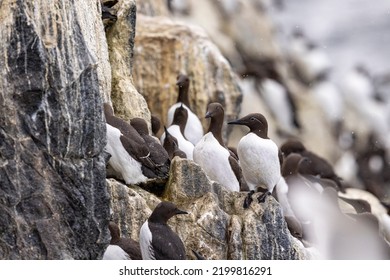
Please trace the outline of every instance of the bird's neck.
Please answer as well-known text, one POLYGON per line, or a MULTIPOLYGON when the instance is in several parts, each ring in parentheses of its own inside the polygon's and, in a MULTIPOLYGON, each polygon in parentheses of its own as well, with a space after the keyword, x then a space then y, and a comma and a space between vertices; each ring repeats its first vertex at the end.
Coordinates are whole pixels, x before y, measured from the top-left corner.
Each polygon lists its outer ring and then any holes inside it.
POLYGON ((153 223, 162 224, 166 225, 167 223, 167 221, 161 217, 156 215, 155 213, 152 213, 148 220, 149 223, 153 223))
POLYGON ((178 97, 177 102, 180 102, 187 106, 189 109, 190 107, 189 97, 188 93, 189 89, 189 85, 185 85, 183 86, 179 86, 179 93, 178 97))
POLYGON ((218 118, 211 118, 210 124, 209 127, 208 132, 211 132, 221 146, 225 147, 225 145, 223 141, 222 135, 223 117, 222 119, 218 118))
POLYGON ((265 139, 269 139, 268 134, 268 130, 266 129, 254 129, 249 132, 251 132, 258 136, 259 137, 265 139))

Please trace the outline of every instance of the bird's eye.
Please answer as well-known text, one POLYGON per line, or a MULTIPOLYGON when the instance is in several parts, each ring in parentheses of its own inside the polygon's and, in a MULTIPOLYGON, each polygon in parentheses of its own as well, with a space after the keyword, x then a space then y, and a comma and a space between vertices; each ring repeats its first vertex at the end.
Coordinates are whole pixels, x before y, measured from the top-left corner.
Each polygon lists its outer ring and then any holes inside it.
POLYGON ((251 121, 255 121, 255 118, 253 117, 250 118, 251 121))

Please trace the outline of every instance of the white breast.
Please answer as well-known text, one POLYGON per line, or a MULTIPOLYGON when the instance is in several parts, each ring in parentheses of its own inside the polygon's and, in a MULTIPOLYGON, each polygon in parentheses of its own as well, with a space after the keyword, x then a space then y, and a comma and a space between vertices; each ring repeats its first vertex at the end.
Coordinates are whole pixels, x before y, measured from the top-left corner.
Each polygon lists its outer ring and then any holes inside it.
POLYGON ((194 148, 194 161, 201 166, 207 175, 211 180, 216 181, 228 189, 232 191, 239 191, 239 183, 231 167, 229 162, 229 158, 230 154, 228 150, 220 145, 211 132, 206 133, 194 148))
POLYGON ((278 154, 278 147, 271 139, 264 139, 259 137, 253 133, 249 133, 240 140, 237 150, 244 178, 248 184, 250 189, 254 189, 259 185, 266 186, 270 192, 278 182, 280 178, 280 166, 278 154))
MULTIPOLYGON (((199 119, 187 106, 183 104, 183 107, 188 110, 188 119, 185 127, 184 134, 187 139, 194 145, 196 145, 203 135, 203 128, 201 123, 199 119)), ((169 127, 172 123, 175 110, 182 105, 182 103, 177 103, 173 105, 172 105, 168 111, 167 127, 168 125, 169 127)))
POLYGON ((316 99, 319 105, 320 105, 328 119, 332 122, 341 120, 344 115, 344 105, 343 100, 341 94, 338 90, 335 85, 328 81, 324 81, 315 85, 313 92, 316 99))
POLYGON ((103 260, 129 260, 131 259, 129 255, 120 247, 116 245, 109 245, 106 249, 103 256, 103 260))
MULTIPOLYGON (((180 127, 177 125, 171 125, 168 129, 169 134, 170 134, 176 138, 178 142, 179 149, 186 153, 187 159, 193 159, 193 153, 194 145, 189 141, 184 138, 180 130, 180 127)), ((160 140, 163 145, 165 137, 165 132, 164 132, 161 137, 160 140)))
POLYGON ((143 261, 144 260, 153 260, 155 259, 152 247, 152 234, 150 230, 148 225, 148 221, 145 221, 140 230, 140 240, 139 238, 141 252, 143 261))
POLYGON ((121 175, 127 184, 137 184, 145 181, 148 179, 142 173, 141 164, 128 154, 122 145, 120 138, 121 134, 120 130, 106 123, 107 135, 107 143, 105 149, 111 156, 109 163, 112 168, 121 175))

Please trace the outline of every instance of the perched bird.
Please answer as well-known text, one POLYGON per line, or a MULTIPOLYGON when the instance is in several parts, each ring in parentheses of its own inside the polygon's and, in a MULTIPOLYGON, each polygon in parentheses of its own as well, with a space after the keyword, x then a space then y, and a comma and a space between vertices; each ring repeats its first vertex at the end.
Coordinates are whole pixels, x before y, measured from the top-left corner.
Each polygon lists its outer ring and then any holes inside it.
POLYGON ((262 114, 254 113, 237 120, 229 122, 229 124, 243 125, 248 126, 250 130, 238 143, 237 149, 239 160, 242 170, 243 176, 250 190, 254 190, 259 187, 266 187, 266 192, 258 198, 259 202, 263 202, 267 195, 271 194, 273 189, 280 179, 281 175, 281 163, 282 157, 276 144, 272 140, 268 138, 268 124, 266 119, 262 114))
POLYGON ((265 64, 262 70, 258 70, 258 75, 256 76, 259 80, 257 83, 260 88, 261 97, 267 105, 280 127, 282 133, 293 133, 300 129, 301 127, 297 114, 297 107, 292 95, 282 77, 277 70, 275 63, 270 63, 265 64))
POLYGON ((329 179, 334 181, 336 188, 344 193, 344 188, 341 182, 341 178, 337 176, 333 170, 333 168, 326 160, 319 156, 307 150, 304 145, 300 141, 296 140, 288 140, 281 146, 281 150, 284 157, 286 157, 292 153, 297 153, 308 160, 305 165, 301 165, 299 172, 302 174, 309 175, 318 176, 323 179, 329 179))
POLYGON ((203 128, 201 123, 199 119, 192 111, 190 106, 189 97, 189 88, 190 82, 189 77, 183 74, 178 75, 176 84, 178 87, 178 94, 177 103, 171 106, 168 111, 167 126, 170 126, 173 122, 175 112, 177 108, 183 106, 188 112, 188 117, 184 125, 185 125, 184 136, 189 141, 194 145, 196 145, 198 141, 202 138, 203 134, 203 128))
POLYGON ((346 101, 354 111, 358 114, 359 120, 356 125, 364 126, 364 127, 369 128, 369 132, 375 133, 376 137, 387 146, 389 145, 389 136, 388 113, 387 105, 377 100, 373 83, 373 81, 369 72, 363 65, 357 65, 347 73, 341 82, 341 91, 346 101))
POLYGON ((321 228, 318 228, 317 231, 321 237, 321 242, 324 242, 326 255, 326 258, 333 259, 390 259, 390 247, 379 233, 379 223, 377 218, 369 213, 353 214, 345 215, 339 207, 338 200, 338 195, 335 189, 326 187, 322 193, 322 209, 321 213, 316 213, 316 218, 323 223, 321 228))
MULTIPOLYGON (((311 243, 316 239, 312 230, 313 221, 310 210, 312 204, 319 200, 322 189, 320 185, 311 183, 305 176, 299 173, 300 165, 308 160, 297 153, 292 153, 283 160, 282 169, 282 181, 286 182, 284 194, 278 195, 277 199, 281 205, 283 210, 288 209, 287 213, 292 217, 296 217, 301 225, 302 231, 302 237, 304 241, 311 243)), ((279 182, 276 188, 277 193, 279 192, 280 182, 279 182)))
POLYGON ((130 260, 130 256, 120 247, 116 245, 112 245, 110 244, 106 249, 103 255, 103 260, 130 260))
MULTIPOLYGON (((137 184, 146 181, 148 178, 143 174, 142 169, 142 164, 132 154, 132 150, 137 151, 136 143, 128 141, 124 141, 125 137, 120 130, 106 123, 107 135, 107 144, 105 148, 106 152, 110 154, 111 156, 108 162, 108 164, 114 171, 118 173, 119 179, 123 179, 126 184, 137 184)), ((141 149, 142 156, 147 156, 141 149)))
POLYGON ((163 144, 164 149, 166 150, 171 161, 175 156, 177 156, 181 158, 187 158, 186 153, 179 149, 178 142, 176 138, 170 134, 166 127, 164 125, 165 135, 165 136, 163 144))
POLYGON ((130 123, 136 130, 144 140, 149 149, 150 153, 150 157, 151 159, 162 174, 168 175, 170 166, 170 162, 169 155, 161 144, 159 140, 149 134, 147 124, 145 120, 141 118, 134 118, 130 120, 130 123))
MULTIPOLYGON (((194 145, 189 141, 187 139, 184 135, 186 124, 188 117, 188 112, 189 112, 184 106, 180 106, 176 108, 172 124, 167 128, 168 132, 177 139, 179 149, 183 151, 186 155, 187 160, 188 159, 193 159, 193 153, 194 145)), ((161 143, 164 143, 165 138, 165 134, 164 132, 160 139, 161 143)))
POLYGON ((302 239, 303 235, 303 231, 301 223, 300 223, 291 207, 290 203, 288 199, 288 186, 284 178, 282 177, 281 177, 274 190, 273 196, 274 196, 281 206, 283 214, 289 230, 291 234, 295 237, 299 239, 302 239))
POLYGON ((304 84, 309 85, 317 79, 321 75, 325 73, 330 71, 331 67, 331 63, 329 58, 327 54, 316 44, 306 37, 302 30, 296 30, 292 35, 292 37, 289 43, 289 55, 293 69, 298 79, 304 84))
POLYGON ((340 135, 344 116, 344 100, 337 86, 332 82, 330 80, 328 73, 325 73, 317 77, 316 83, 312 86, 312 92, 316 101, 320 106, 323 110, 323 112, 328 121, 332 127, 333 133, 337 138, 340 135))
POLYGON ((179 209, 172 203, 164 201, 158 204, 148 219, 142 226, 140 230, 140 242, 142 257, 145 260, 182 260, 186 259, 186 254, 184 245, 179 236, 168 226, 167 221, 172 217, 179 214, 189 214, 186 212, 179 209))
POLYGON ((232 155, 226 147, 222 138, 222 129, 224 118, 224 110, 221 104, 217 103, 209 103, 205 117, 211 119, 208 131, 195 146, 193 153, 194 161, 200 165, 210 179, 218 182, 229 190, 232 191, 240 191, 241 169, 234 154, 232 155))
POLYGON ((111 239, 110 244, 119 246, 123 251, 125 251, 132 260, 142 260, 142 257, 140 248, 140 244, 134 240, 130 238, 122 238, 120 235, 120 230, 116 223, 115 223, 111 221, 109 224, 109 228, 111 235, 111 239))
POLYGON ((149 178, 166 177, 166 173, 161 171, 152 160, 150 157, 150 151, 145 141, 131 125, 118 117, 114 116, 112 107, 108 103, 104 103, 104 111, 106 120, 107 136, 107 143, 105 150, 111 155, 108 164, 125 180, 126 184, 137 184, 145 181, 149 178))

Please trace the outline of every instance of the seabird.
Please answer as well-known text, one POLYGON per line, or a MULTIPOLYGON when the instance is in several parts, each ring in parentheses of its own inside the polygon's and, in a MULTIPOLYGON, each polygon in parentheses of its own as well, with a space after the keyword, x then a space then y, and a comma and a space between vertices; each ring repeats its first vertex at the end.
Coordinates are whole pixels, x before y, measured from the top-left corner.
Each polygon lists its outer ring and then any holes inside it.
POLYGON ((186 212, 179 209, 172 203, 164 201, 158 204, 148 219, 142 226, 140 230, 140 243, 143 260, 182 260, 186 259, 186 254, 184 245, 179 236, 168 226, 167 221, 172 217, 179 214, 189 214, 186 212))
MULTIPOLYGON (((194 145, 189 141, 187 139, 184 135, 184 133, 188 117, 188 110, 183 107, 185 106, 180 106, 176 108, 172 124, 167 128, 168 132, 177 139, 179 149, 183 151, 186 155, 187 159, 193 159, 193 153, 194 145)), ((161 143, 164 143, 165 137, 165 132, 161 137, 160 139, 161 143)))
POLYGON ((297 218, 301 226, 302 231, 301 231, 303 240, 312 243, 316 239, 313 232, 312 226, 314 221, 310 212, 311 207, 319 200, 322 190, 322 186, 311 182, 303 175, 299 173, 300 165, 308 160, 297 153, 292 153, 283 160, 282 169, 282 178, 276 187, 276 191, 278 195, 278 200, 281 205, 283 210, 287 209, 286 212, 289 216, 297 218), (286 183, 285 190, 284 191, 280 191, 282 181, 286 183))
POLYGON ((246 125, 250 130, 238 143, 237 149, 239 160, 242 170, 243 176, 250 190, 254 191, 257 188, 265 187, 267 189, 265 193, 258 198, 259 202, 263 202, 267 195, 271 194, 273 189, 280 179, 281 175, 281 163, 282 157, 276 144, 272 140, 268 138, 268 124, 266 118, 261 114, 257 113, 253 113, 242 118, 228 123, 229 124, 246 125))
POLYGON ((322 198, 327 204, 322 214, 323 217, 319 216, 318 218, 326 222, 321 233, 325 233, 327 238, 322 240, 326 242, 327 252, 327 257, 331 259, 390 259, 390 254, 389 246, 379 234, 379 224, 377 218, 369 213, 355 214, 344 215, 339 207, 338 200, 338 195, 335 189, 326 187, 322 193, 322 198))
POLYGON ((325 73, 317 77, 316 82, 312 88, 312 92, 317 103, 319 105, 328 121, 332 127, 333 132, 336 137, 339 137, 341 131, 344 115, 344 100, 338 88, 334 83, 330 81, 329 73, 325 73))
POLYGON ((264 100, 277 122, 281 127, 281 132, 293 133, 300 129, 301 127, 297 114, 297 107, 292 95, 282 77, 277 70, 273 62, 270 62, 265 64, 263 68, 256 77, 260 79, 256 84, 260 82, 259 86, 262 99, 264 100))
POLYGON ((168 176, 170 166, 170 162, 169 155, 161 144, 159 140, 149 134, 147 124, 145 120, 141 118, 134 118, 130 120, 130 123, 136 130, 144 140, 149 149, 150 153, 150 158, 155 164, 157 169, 159 169, 162 175, 168 176))
POLYGON ((344 188, 341 182, 341 178, 337 176, 333 170, 333 168, 326 160, 319 156, 306 149, 302 142, 295 140, 288 140, 281 146, 281 150, 284 157, 286 157, 292 153, 299 153, 302 157, 307 158, 307 163, 301 166, 299 172, 302 174, 309 175, 318 176, 323 179, 328 179, 332 180, 336 184, 336 188, 344 193, 344 188))
POLYGON ((179 74, 177 78, 176 84, 178 87, 178 95, 177 102, 169 108, 168 113, 167 122, 167 126, 170 126, 173 122, 175 111, 177 108, 183 106, 188 112, 188 118, 185 124, 184 137, 194 145, 196 145, 198 141, 202 138, 203 134, 203 128, 201 123, 198 117, 192 111, 190 106, 189 97, 189 91, 190 81, 187 75, 179 74))
POLYGON ((170 160, 171 160, 176 156, 180 157, 181 158, 187 158, 186 153, 179 149, 177 139, 169 133, 166 127, 164 125, 165 136, 163 144, 164 149, 166 150, 169 156, 170 160))
POLYGON ((208 131, 197 144, 194 149, 193 154, 195 162, 200 165, 210 179, 218 182, 229 190, 232 191, 240 191, 240 187, 241 169, 234 154, 232 155, 225 145, 222 138, 222 129, 224 118, 224 109, 220 103, 209 103, 205 117, 211 119, 208 131))
POLYGON ((120 234, 120 230, 116 223, 115 223, 111 221, 109 224, 109 228, 111 235, 111 239, 110 244, 112 245, 116 245, 118 246, 130 256, 130 259, 135 260, 142 260, 142 257, 140 248, 140 244, 134 240, 130 238, 122 238, 120 234))
POLYGON ((107 144, 105 148, 108 153, 112 155, 109 160, 109 164, 116 172, 120 174, 127 184, 137 184, 145 181, 149 178, 166 177, 165 173, 160 171, 150 157, 150 151, 145 141, 131 125, 118 117, 114 116, 112 107, 108 103, 104 103, 104 111, 106 120, 107 136, 107 144))

